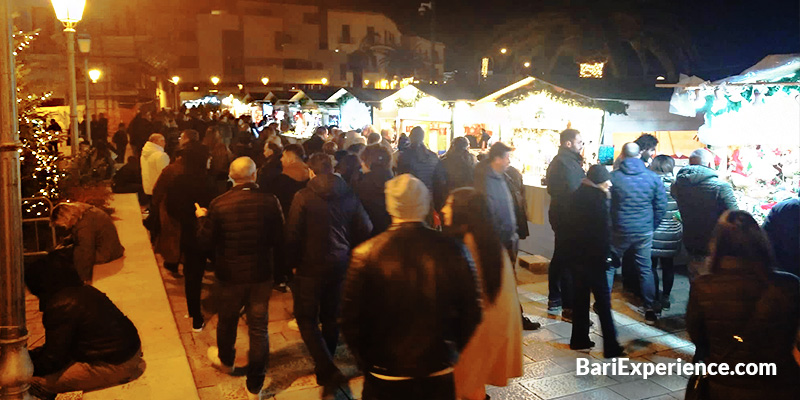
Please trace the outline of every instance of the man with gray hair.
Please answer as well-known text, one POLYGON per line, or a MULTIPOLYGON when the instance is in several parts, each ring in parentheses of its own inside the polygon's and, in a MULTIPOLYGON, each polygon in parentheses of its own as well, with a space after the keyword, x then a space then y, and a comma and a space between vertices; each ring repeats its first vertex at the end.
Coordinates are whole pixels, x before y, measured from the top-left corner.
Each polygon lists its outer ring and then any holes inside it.
POLYGON ((708 245, 714 228, 719 218, 725 211, 738 209, 737 203, 730 185, 719 178, 717 173, 714 169, 714 154, 702 147, 692 152, 690 156, 690 165, 681 169, 677 174, 675 182, 671 188, 671 193, 677 202, 683 224, 684 235, 683 242, 692 258, 689 267, 690 278, 701 272, 705 257, 709 254, 708 245))
POLYGON ((144 193, 148 198, 152 196, 155 184, 162 171, 170 162, 170 158, 164 149, 166 142, 164 136, 158 133, 150 134, 148 142, 144 144, 140 159, 142 174, 142 182, 144 193))
POLYGON ((239 157, 230 164, 229 175, 235 184, 229 191, 213 200, 207 209, 196 206, 196 215, 198 219, 198 238, 201 244, 213 249, 215 256, 215 274, 219 281, 218 306, 217 347, 209 347, 208 356, 214 366, 228 373, 232 373, 234 367, 236 334, 241 308, 246 308, 249 337, 249 345, 246 389, 250 399, 260 399, 269 355, 268 327, 268 304, 273 285, 274 269, 283 264, 284 222, 280 204, 274 195, 261 192, 256 184, 256 164, 248 157, 239 157))

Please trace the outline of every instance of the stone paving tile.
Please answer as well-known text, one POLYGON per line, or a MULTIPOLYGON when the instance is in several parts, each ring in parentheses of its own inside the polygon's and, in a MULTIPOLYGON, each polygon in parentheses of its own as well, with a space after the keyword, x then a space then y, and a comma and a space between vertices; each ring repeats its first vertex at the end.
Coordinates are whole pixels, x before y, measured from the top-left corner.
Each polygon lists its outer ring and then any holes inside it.
POLYGON ((556 400, 627 400, 617 393, 607 388, 600 388, 563 397, 560 397, 556 400))
POLYGON ((568 370, 549 360, 531 363, 523 365, 523 376, 509 380, 511 382, 517 382, 530 379, 556 375, 568 372, 568 370))
POLYGON ((648 380, 652 381, 667 389, 671 391, 677 391, 682 390, 686 388, 688 383, 688 378, 678 375, 668 375, 666 376, 657 376, 649 377, 648 380))
POLYGON ((487 386, 487 393, 492 399, 515 400, 540 400, 541 398, 519 384, 515 383, 504 387, 487 386))
POLYGON ((640 380, 631 382, 621 383, 617 385, 610 386, 609 389, 613 390, 627 399, 632 400, 639 400, 669 394, 669 390, 655 383, 648 380, 640 380))
POLYGON ((614 385, 616 381, 608 377, 602 376, 576 376, 572 373, 566 373, 564 374, 536 379, 531 379, 519 382, 519 384, 543 399, 551 399, 591 390, 596 388, 614 385))
POLYGON ((669 394, 674 398, 678 400, 684 400, 686 396, 685 395, 685 388, 684 390, 676 391, 669 394))

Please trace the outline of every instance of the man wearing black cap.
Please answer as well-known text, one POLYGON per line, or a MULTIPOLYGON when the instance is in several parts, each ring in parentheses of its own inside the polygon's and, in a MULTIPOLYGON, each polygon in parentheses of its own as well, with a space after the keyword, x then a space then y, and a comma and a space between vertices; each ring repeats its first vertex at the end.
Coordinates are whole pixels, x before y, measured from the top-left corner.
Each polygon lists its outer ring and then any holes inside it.
POLYGON ((590 291, 594 294, 604 342, 604 355, 608 358, 620 356, 623 351, 616 339, 616 333, 610 309, 610 290, 613 283, 614 270, 609 268, 607 260, 610 250, 610 236, 611 230, 609 206, 611 175, 604 166, 594 165, 588 170, 587 177, 582 180, 581 185, 572 196, 572 212, 568 233, 569 239, 575 243, 579 243, 582 250, 575 255, 572 270, 574 296, 573 323, 570 348, 577 350, 589 349, 596 344, 589 339, 589 313, 590 291))

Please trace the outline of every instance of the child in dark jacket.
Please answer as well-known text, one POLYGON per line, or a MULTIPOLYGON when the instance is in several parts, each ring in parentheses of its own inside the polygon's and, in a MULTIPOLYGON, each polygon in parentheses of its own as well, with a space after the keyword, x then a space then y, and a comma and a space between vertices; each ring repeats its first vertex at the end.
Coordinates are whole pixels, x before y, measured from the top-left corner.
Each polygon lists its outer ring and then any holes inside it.
POLYGON ((604 166, 594 165, 589 170, 581 185, 573 195, 571 206, 572 211, 568 234, 572 243, 579 243, 582 250, 576 253, 572 267, 574 290, 574 306, 572 336, 570 342, 570 348, 578 350, 591 348, 595 345, 589 338, 589 314, 590 292, 594 293, 596 304, 595 308, 600 320, 604 343, 604 354, 606 358, 617 357, 622 354, 622 349, 616 339, 616 332, 611 313, 610 294, 613 283, 613 270, 608 267, 607 259, 610 251, 610 221, 609 202, 611 181, 611 175, 604 166))

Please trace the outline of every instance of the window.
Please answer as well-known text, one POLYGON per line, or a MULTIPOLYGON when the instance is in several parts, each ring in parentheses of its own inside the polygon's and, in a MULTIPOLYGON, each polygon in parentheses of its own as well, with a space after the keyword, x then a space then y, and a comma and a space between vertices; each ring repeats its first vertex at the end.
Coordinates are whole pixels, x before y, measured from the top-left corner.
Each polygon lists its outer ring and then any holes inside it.
POLYGON ((341 36, 339 42, 342 43, 352 43, 351 39, 350 26, 351 25, 342 25, 341 32, 341 36))
POLYGON ((347 80, 347 65, 345 62, 344 64, 340 64, 340 80, 347 80))
POLYGON ((371 26, 368 26, 367 29, 367 38, 371 40, 374 38, 375 34, 375 28, 371 26))
POLYGON ((189 68, 187 69, 199 68, 199 60, 197 56, 180 56, 179 59, 179 68, 189 68))
POLYGON ((275 50, 278 51, 282 51, 285 43, 285 39, 284 34, 283 32, 275 32, 275 36, 274 37, 275 41, 274 46, 275 44, 275 50))
POLYGON ((226 44, 222 47, 223 67, 223 73, 227 76, 240 76, 244 75, 244 35, 243 31, 235 30, 224 30, 222 33, 222 42, 226 44))
POLYGON ((303 13, 303 23, 306 24, 310 24, 319 25, 320 23, 320 14, 318 13, 303 13))

